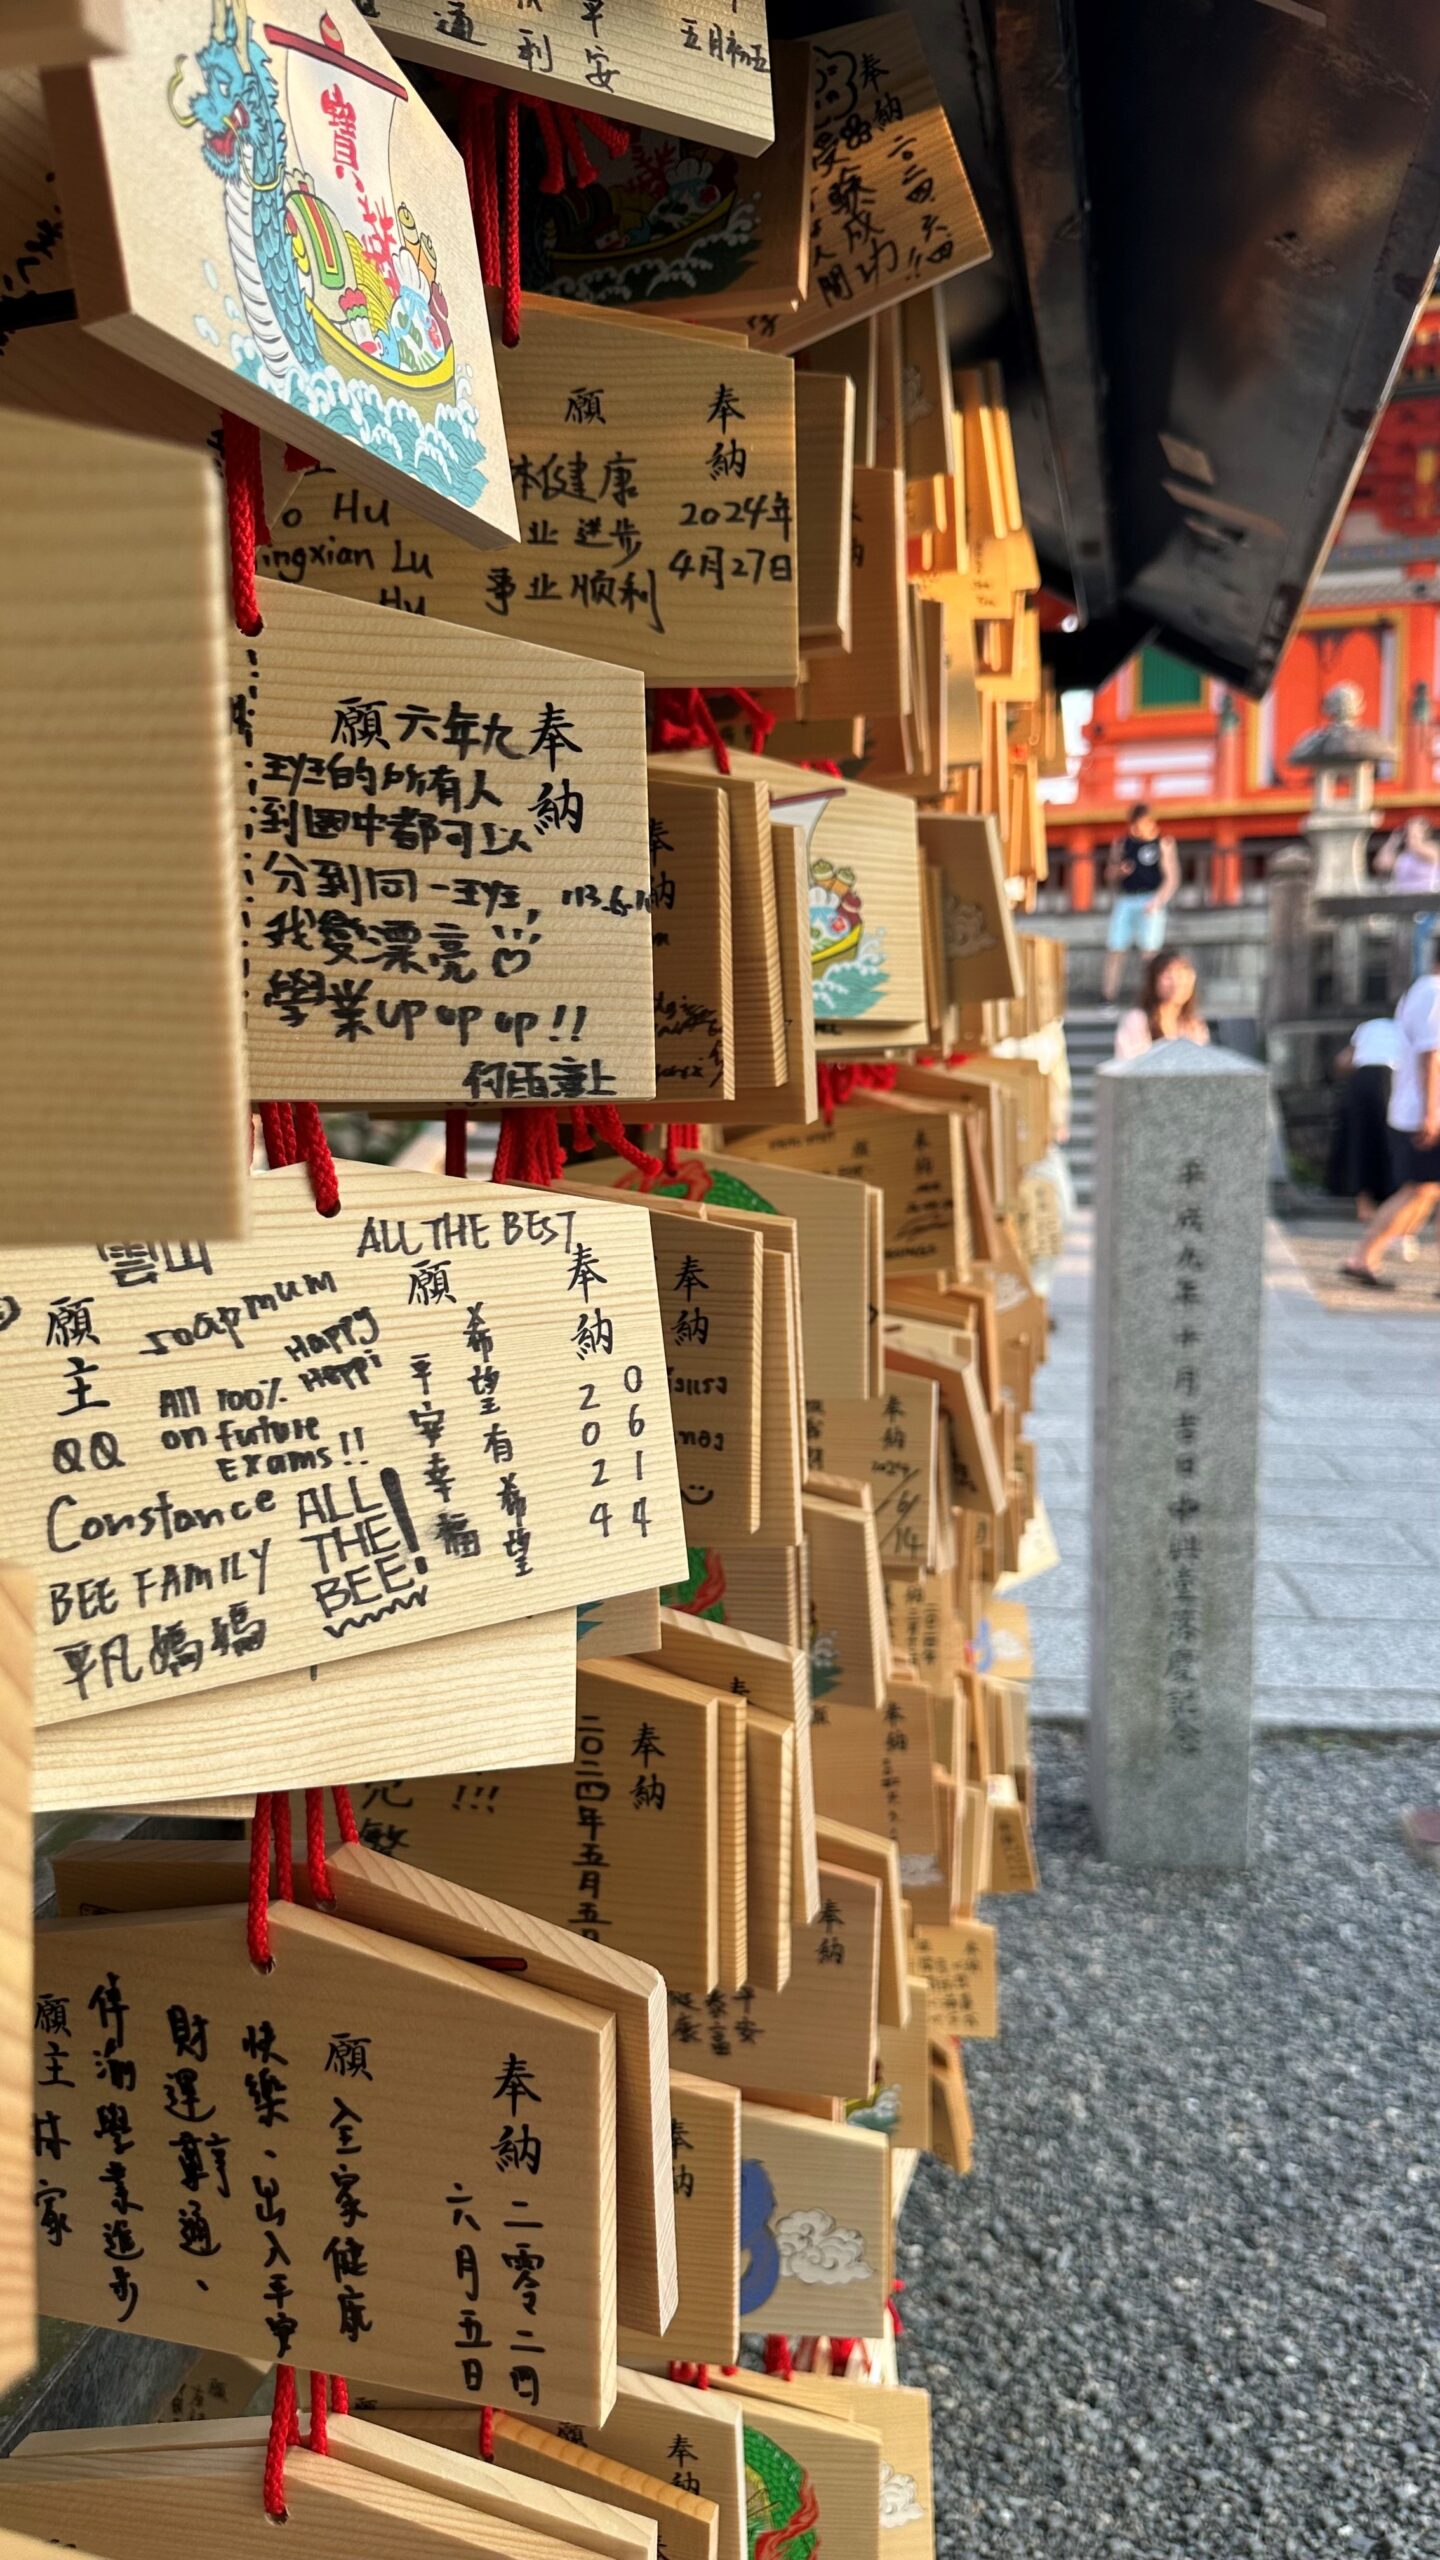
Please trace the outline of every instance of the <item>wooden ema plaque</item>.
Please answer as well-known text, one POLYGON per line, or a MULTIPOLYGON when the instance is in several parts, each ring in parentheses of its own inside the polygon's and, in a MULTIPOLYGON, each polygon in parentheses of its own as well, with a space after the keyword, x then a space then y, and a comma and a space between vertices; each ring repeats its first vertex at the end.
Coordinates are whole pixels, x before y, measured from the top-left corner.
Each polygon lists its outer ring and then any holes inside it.
MULTIPOLYGON (((164 2429, 171 2442, 140 2453, 113 2448, 51 2457, 37 2451, 6 2467, 0 2487, 0 2514, 33 2528, 50 2543, 76 2548, 77 2535, 110 2560, 151 2560, 158 2550, 205 2553, 208 2560, 265 2560, 273 2553, 276 2524, 262 2505, 265 2453, 260 2431, 253 2428, 240 2442, 224 2446, 190 2442, 201 2430, 164 2429)), ((416 2466, 366 2469, 339 2458, 334 2445, 325 2457, 294 2446, 285 2459, 285 2518, 293 2543, 315 2560, 463 2560, 541 2560, 532 2535, 498 2524, 491 2514, 462 2500, 416 2466)))
POLYGON ((880 1887, 871 1878, 822 1863, 820 1870, 821 1905, 815 1922, 792 1932, 792 1973, 784 1991, 774 1995, 748 1987, 734 1995, 673 1989, 669 1992, 671 2068, 750 2091, 845 2097, 867 2093, 873 2084, 881 1938, 880 1887))
POLYGON ((101 1698, 97 1711, 45 1726, 35 1737, 35 1797, 39 1810, 68 1810, 103 1803, 172 1809, 180 1785, 209 1812, 252 1810, 257 1767, 273 1787, 326 1785, 341 1766, 351 1781, 383 1780, 401 1756, 418 1775, 447 1768, 482 1744, 488 1766, 500 1767, 562 1757, 573 1748, 577 1612, 566 1608, 506 1624, 237 1683, 219 1714, 208 1692, 183 1691, 137 1708, 101 1698), (517 1674, 523 1677, 524 1716, 515 1712, 517 1674))
POLYGON ((672 783, 652 760, 648 780, 652 967, 656 1098, 677 1110, 703 1097, 707 1104, 734 1097, 737 1074, 729 804, 725 793, 704 794, 672 783))
POLYGON ((0 990, 0 1070, 8 1100, 0 1141, 0 1242, 77 1245, 118 1233, 176 1234, 188 1222, 219 1240, 244 1234, 248 1198, 230 784, 222 742, 227 696, 219 503, 208 459, 124 437, 0 412, 0 498, 8 527, 9 611, 0 643, 0 738, 13 840, 0 990), (136 582, 137 544, 149 555, 146 577, 136 582), (146 981, 162 970, 163 1001, 146 981))
POLYGON ((756 309, 794 310, 805 292, 809 263, 808 168, 813 91, 807 45, 781 42, 774 47, 774 106, 781 141, 744 166, 724 145, 696 149, 682 140, 667 97, 662 130, 647 130, 630 119, 621 150, 614 154, 588 130, 584 145, 596 177, 584 188, 571 178, 558 195, 543 195, 522 254, 525 285, 588 306, 634 309, 743 330, 745 314, 756 309))
POLYGON ((659 1642, 653 1656, 658 1666, 686 1679, 731 1690, 747 1699, 769 1722, 787 1727, 794 1735, 791 1920, 802 1924, 815 1918, 820 1894, 814 1838, 815 1802, 811 1750, 811 1710, 806 1660, 803 1651, 770 1642, 762 1637, 668 1608, 661 1611, 659 1642))
POLYGON ((719 1789, 716 1701, 703 1690, 639 1664, 585 1665, 578 1674, 574 1766, 397 1782, 384 1809, 365 1817, 361 1837, 407 1864, 490 1894, 603 1945, 641 1957, 675 1979, 696 1979, 709 1989, 718 1978, 719 1789), (398 1796, 414 1800, 397 1811, 398 1796))
POLYGON ((812 1697, 817 1711, 828 1700, 867 1710, 881 1707, 889 1665, 889 1645, 884 1613, 883 1576, 868 1483, 861 1503, 840 1502, 807 1489, 802 1505, 809 1573, 809 1622, 807 1634, 812 1697))
POLYGON ((723 17, 709 20, 678 0, 577 0, 547 0, 541 25, 520 0, 445 0, 368 0, 367 11, 397 53, 431 62, 439 68, 620 121, 659 123, 666 133, 690 136, 747 156, 765 152, 775 133, 764 0, 728 0, 723 17))
POLYGON ((794 537, 796 472, 793 368, 741 344, 526 297, 519 346, 503 352, 502 393, 522 550, 490 560, 452 533, 433 531, 367 467, 363 481, 328 472, 307 474, 282 512, 262 564, 270 575, 636 668, 653 684, 793 684, 798 670, 794 537))
POLYGON ((746 2374, 742 2385, 749 2396, 768 2402, 784 2392, 801 2410, 878 2435, 880 2446, 880 2540, 889 2560, 933 2560, 934 2536, 930 2395, 924 2390, 887 2384, 859 2383, 810 2372, 796 2372, 788 2383, 746 2374))
POLYGON ((737 2091, 676 2072, 670 2076, 670 2143, 679 2304, 663 2335, 621 2327, 618 2348, 625 2362, 644 2365, 660 2361, 734 2362, 738 2359, 740 2328, 741 2109, 737 2091))
POLYGON ((928 1693, 907 1681, 891 1679, 881 1714, 823 1701, 816 1708, 810 1733, 818 1814, 860 1828, 881 1823, 899 1853, 901 1886, 938 1881, 932 1706, 928 1693))
POLYGON ((940 874, 946 1001, 953 1004, 1014 998, 1023 992, 1023 972, 1010 904, 1004 889, 1004 861, 997 821, 991 814, 974 817, 925 813, 920 820, 920 843, 925 862, 940 874))
POLYGON ((4 0, 0 8, 0 71, 28 65, 57 69, 123 51, 125 32, 122 0, 4 0))
POLYGON ((715 2387, 742 2409, 747 2487, 761 2514, 790 2538, 808 2532, 829 2560, 880 2560, 880 2441, 877 2432, 860 2422, 821 2417, 792 2395, 789 2384, 747 2372, 712 2378, 715 2387))
MULTIPOLYGON (((717 2560, 719 2517, 715 2506, 639 2469, 588 2451, 572 2427, 561 2436, 502 2412, 496 2415, 491 2462, 480 2462, 474 2412, 425 2406, 400 2393, 395 2401, 371 2399, 367 2383, 361 2403, 395 2442, 442 2451, 475 2471, 494 2470, 516 2499, 537 2491, 585 2511, 607 2513, 612 2527, 647 2534, 649 2560, 717 2560)), ((566 2524, 566 2544, 586 2550, 609 2549, 591 2526, 580 2532, 566 2524)), ((531 2560, 534 2531, 527 2530, 518 2560, 531 2560)))
MULTIPOLYGON (((496 2529, 491 2560, 558 2560, 564 2550, 595 2552, 607 2560, 656 2560, 654 2528, 567 2488, 554 2487, 473 2457, 479 2430, 472 2412, 446 2412, 463 2453, 352 2414, 338 2417, 331 2411, 327 2432, 327 2458, 353 2471, 404 2484, 490 2520, 496 2529)), ((269 2418, 215 2415, 203 2426, 148 2425, 36 2432, 14 2448, 14 2458, 47 2464, 51 2478, 70 2460, 79 2466, 99 2455, 118 2462, 252 2450, 262 2455, 268 2439, 269 2418)), ((242 2366, 251 2379, 243 2395, 248 2401, 263 2376, 263 2367, 242 2366)), ((299 2417, 302 2434, 308 2433, 311 2414, 302 2386, 299 2417)), ((497 2433, 520 2429, 523 2422, 496 2414, 497 2433)), ((211 2370, 226 2360, 212 2357, 200 2363, 211 2370)))
POLYGON ((908 631, 909 602, 905 568, 903 475, 895 471, 857 469, 853 475, 850 527, 854 628, 850 647, 842 653, 823 653, 808 670, 803 691, 804 717, 820 719, 860 715, 870 721, 907 720, 912 710, 913 682, 908 631))
POLYGON ((815 102, 811 171, 810 287, 797 312, 752 320, 755 341, 782 353, 808 346, 989 257, 988 241, 914 24, 908 15, 896 12, 878 25, 872 18, 811 39, 815 102))
POLYGON ((931 2076, 928 1992, 923 1977, 912 1972, 908 1978, 910 2012, 906 2027, 879 2029, 879 2089, 872 2109, 862 2110, 855 2121, 879 2124, 893 2142, 906 2149, 925 2150, 931 2147, 931 2076))
POLYGON ((26 2091, 29 2074, 26 2042, 32 2019, 31 1951, 34 1872, 30 1810, 30 1767, 32 1728, 33 1578, 13 1567, 0 1567, 0 2389, 9 2389, 35 2362, 35 2246, 29 2200, 33 2163, 26 2091))
MULTIPOLYGON (((727 2400, 659 2377, 623 2369, 618 2373, 615 2406, 602 2427, 583 2427, 579 2440, 595 2452, 648 2473, 690 2498, 708 2501, 718 2509, 717 2560, 744 2560, 747 2549, 747 2480, 744 2465, 739 2414, 727 2400)), ((662 2537, 674 2552, 672 2539, 662 2523, 662 2537)))
POLYGON ((887 1374, 883 1396, 865 1400, 809 1399, 807 1403, 807 1463, 811 1472, 837 1474, 870 1485, 881 1563, 887 1570, 924 1571, 934 1566, 938 1390, 932 1380, 887 1374))
POLYGON ((37 1661, 37 1724, 157 1701, 183 1680, 189 1694, 489 1624, 663 1578, 684 1555, 648 1241, 632 1219, 602 1204, 486 1188, 466 1201, 454 1186, 347 1164, 340 1213, 318 1219, 303 1166, 255 1178, 251 1245, 118 1246, 7 1255, 0 1281, 14 1316, 0 1340, 0 1376, 16 1412, 0 1489, 0 1540, 49 1559, 37 1661), (604 1454, 615 1483, 597 1498, 583 1463, 604 1454))
POLYGON ((730 1152, 758 1165, 775 1164, 871 1185, 884 1195, 884 1261, 886 1271, 953 1270, 964 1261, 957 1225, 957 1201, 963 1204, 964 1176, 957 1120, 936 1113, 924 1118, 850 1102, 836 1112, 833 1123, 804 1129, 751 1129, 730 1137, 730 1152))
POLYGON ((378 2376, 442 2394, 582 2419, 604 2414, 614 2390, 614 2028, 609 2018, 566 2000, 287 1904, 271 1910, 272 1972, 253 1970, 238 1909, 43 1923, 37 1933, 35 2018, 36 2201, 42 2308, 56 2316, 332 2369, 362 2351, 378 2376))
POLYGON ((241 825, 247 1028, 252 1087, 258 1094, 481 1107, 655 1091, 643 686, 633 673, 426 618, 382 617, 377 607, 262 581, 263 633, 232 642, 234 754, 241 825))
POLYGON ((80 320, 101 339, 328 462, 363 466, 365 479, 474 543, 513 540, 517 529, 474 229, 461 159, 357 9, 334 17, 320 0, 287 0, 278 19, 200 0, 156 0, 129 15, 124 56, 45 77, 80 320))
POLYGON ((882 2335, 891 2282, 890 2148, 883 2134, 858 2126, 825 2124, 808 2115, 751 2103, 742 2107, 740 2194, 740 2318, 747 2331, 811 2334, 829 2324, 849 2335, 882 2335))
POLYGON ((805 477, 798 495, 797 530, 800 642, 807 659, 850 648, 852 631, 855 386, 847 375, 797 371, 795 384, 797 447, 805 456, 805 477))
POLYGON ((998 1985, 996 1931, 992 1924, 965 1919, 946 1926, 917 1928, 912 1943, 912 1964, 926 1983, 931 2034, 983 2039, 998 2035, 998 1985))

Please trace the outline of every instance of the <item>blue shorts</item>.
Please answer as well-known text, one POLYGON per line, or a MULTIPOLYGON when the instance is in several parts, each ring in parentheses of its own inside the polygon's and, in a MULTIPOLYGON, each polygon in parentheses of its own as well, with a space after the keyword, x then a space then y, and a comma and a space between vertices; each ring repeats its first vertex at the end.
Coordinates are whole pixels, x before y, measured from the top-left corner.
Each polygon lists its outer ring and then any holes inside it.
POLYGON ((1106 937, 1106 949, 1117 954, 1135 948, 1148 956, 1162 949, 1165 927, 1165 912, 1162 907, 1147 913, 1150 906, 1150 893, 1117 894, 1112 905, 1106 937))

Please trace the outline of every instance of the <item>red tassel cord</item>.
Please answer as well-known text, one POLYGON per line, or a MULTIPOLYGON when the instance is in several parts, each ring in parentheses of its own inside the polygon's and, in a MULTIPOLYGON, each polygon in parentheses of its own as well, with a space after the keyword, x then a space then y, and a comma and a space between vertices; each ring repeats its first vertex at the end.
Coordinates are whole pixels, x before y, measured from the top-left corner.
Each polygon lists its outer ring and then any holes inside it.
POLYGON ((788 2336, 776 2334, 766 2335, 764 2346, 764 2372, 787 2382, 792 2380, 794 2371, 792 2352, 788 2336))
MULTIPOLYGON (((516 1183, 551 1188, 564 1174, 565 1162, 557 1114, 551 1108, 511 1109, 502 1114, 493 1167, 493 1179, 499 1183, 516 1183)), ((577 1104, 571 1112, 571 1145, 577 1157, 592 1153, 597 1140, 607 1144, 650 1180, 658 1177, 663 1169, 659 1159, 647 1153, 629 1137, 613 1103, 577 1104)))
POLYGON ((540 192, 557 196, 572 180, 582 188, 595 184, 597 173, 585 147, 582 128, 615 157, 628 147, 628 130, 595 113, 574 110, 466 79, 455 83, 461 99, 460 133, 483 282, 502 293, 502 343, 509 348, 519 343, 521 287, 520 108, 533 111, 545 154, 540 192))
POLYGON ((867 1091, 891 1091, 895 1087, 898 1070, 893 1063, 863 1061, 854 1063, 820 1063, 817 1067, 817 1093, 826 1126, 833 1122, 837 1108, 867 1091))
POLYGON ((495 2425, 495 2411, 492 2405, 487 2404, 482 2407, 480 2414, 478 2440, 478 2453, 480 2458, 488 2462, 494 2462, 495 2425))
POLYGON ((230 564, 232 609, 240 634, 253 638, 263 630, 256 579, 256 543, 269 546, 270 534, 266 516, 259 429, 250 421, 227 411, 222 414, 222 455, 230 564))
POLYGON ((445 1113, 445 1138, 444 1171, 447 1176, 465 1178, 468 1172, 468 1123, 466 1114, 459 1110, 452 1110, 445 1113))

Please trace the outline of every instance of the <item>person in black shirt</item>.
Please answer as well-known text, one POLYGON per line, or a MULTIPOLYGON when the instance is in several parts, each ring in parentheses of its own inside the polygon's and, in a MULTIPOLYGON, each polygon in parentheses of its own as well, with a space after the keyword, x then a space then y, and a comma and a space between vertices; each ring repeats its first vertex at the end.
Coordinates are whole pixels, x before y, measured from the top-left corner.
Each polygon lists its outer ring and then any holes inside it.
POLYGON ((1135 948, 1148 958, 1161 949, 1164 939, 1166 909, 1179 885, 1178 858, 1173 839, 1161 837, 1150 805, 1141 803, 1132 807, 1127 834, 1114 845, 1105 876, 1114 893, 1108 928, 1102 985, 1105 1002, 1113 1004, 1118 998, 1128 949, 1135 948))

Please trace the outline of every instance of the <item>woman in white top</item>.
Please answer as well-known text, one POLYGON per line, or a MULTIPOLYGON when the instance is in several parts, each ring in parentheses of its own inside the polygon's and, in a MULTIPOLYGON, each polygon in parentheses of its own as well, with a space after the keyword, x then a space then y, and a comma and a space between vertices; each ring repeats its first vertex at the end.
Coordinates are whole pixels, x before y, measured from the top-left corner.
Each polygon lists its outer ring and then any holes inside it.
POLYGON ((1208 1028, 1197 1006, 1197 979, 1194 964, 1186 954, 1164 948, 1147 961, 1140 1006, 1123 1015, 1117 1027, 1114 1054, 1117 1060, 1134 1059, 1162 1040, 1187 1039, 1204 1046, 1209 1042, 1208 1028))

